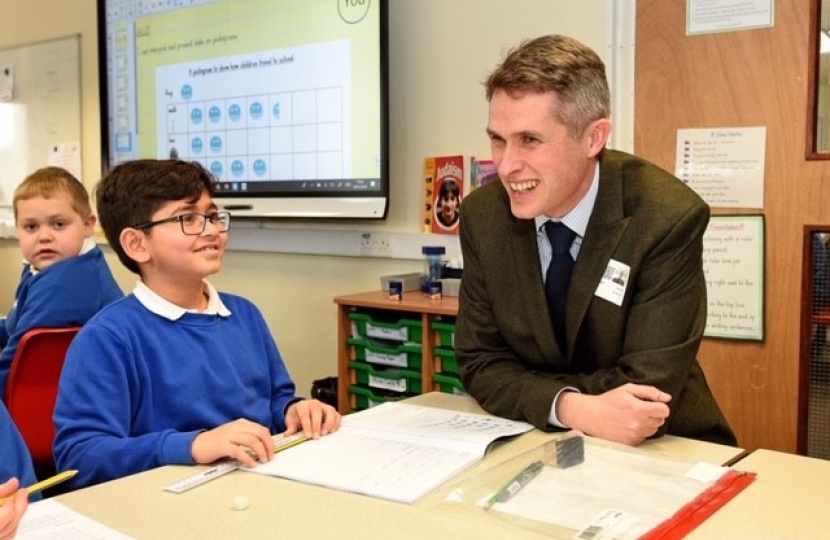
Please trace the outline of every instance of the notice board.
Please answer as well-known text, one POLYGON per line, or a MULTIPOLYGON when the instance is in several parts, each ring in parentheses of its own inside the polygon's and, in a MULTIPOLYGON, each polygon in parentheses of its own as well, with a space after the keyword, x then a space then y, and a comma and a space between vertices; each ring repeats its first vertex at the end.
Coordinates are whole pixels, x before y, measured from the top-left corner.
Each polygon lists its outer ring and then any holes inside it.
POLYGON ((14 189, 28 174, 41 167, 48 165, 62 165, 81 180, 81 133, 80 35, 67 37, 9 48, 0 49, 0 208, 10 208, 14 189))

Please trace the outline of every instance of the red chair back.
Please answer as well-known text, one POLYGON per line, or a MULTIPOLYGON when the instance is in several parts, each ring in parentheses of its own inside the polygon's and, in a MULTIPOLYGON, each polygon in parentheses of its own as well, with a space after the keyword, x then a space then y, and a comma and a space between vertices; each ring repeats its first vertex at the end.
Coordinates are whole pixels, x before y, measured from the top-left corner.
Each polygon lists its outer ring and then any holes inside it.
POLYGON ((77 326, 65 328, 36 328, 29 331, 20 340, 10 371, 5 394, 5 402, 10 414, 28 447, 35 466, 53 463, 53 445, 55 434, 53 416, 57 395, 59 381, 67 350, 72 340, 81 328, 77 326))

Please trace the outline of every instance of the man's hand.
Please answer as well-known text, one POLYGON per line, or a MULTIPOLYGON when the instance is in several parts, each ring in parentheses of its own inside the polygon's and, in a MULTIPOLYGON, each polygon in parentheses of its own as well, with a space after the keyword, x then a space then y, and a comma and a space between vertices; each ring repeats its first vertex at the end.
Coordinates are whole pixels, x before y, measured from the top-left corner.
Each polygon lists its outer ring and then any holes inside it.
POLYGON ((231 457, 250 467, 270 461, 274 454, 274 442, 268 428, 259 424, 244 419, 240 419, 199 434, 192 443, 191 451, 194 462, 202 464, 210 463, 225 457, 231 457))
POLYGON ((629 383, 599 395, 590 395, 573 392, 563 392, 557 402, 557 418, 565 425, 589 435, 612 441, 634 446, 641 444, 644 440, 655 433, 665 422, 669 415, 669 408, 667 404, 671 399, 670 395, 652 386, 629 383))
POLYGON ((286 436, 301 431, 309 438, 317 439, 337 430, 340 424, 342 416, 331 406, 315 399, 308 399, 293 403, 286 412, 286 436))

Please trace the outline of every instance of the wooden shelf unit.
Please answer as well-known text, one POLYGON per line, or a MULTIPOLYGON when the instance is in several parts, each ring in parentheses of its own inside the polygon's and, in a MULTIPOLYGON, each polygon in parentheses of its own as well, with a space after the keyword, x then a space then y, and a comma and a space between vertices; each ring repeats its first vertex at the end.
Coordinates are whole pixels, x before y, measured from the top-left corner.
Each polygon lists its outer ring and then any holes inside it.
POLYGON ((434 390, 435 360, 435 338, 432 323, 447 317, 456 317, 458 310, 458 297, 444 297, 439 300, 435 300, 418 291, 406 291, 400 301, 389 300, 388 291, 374 291, 368 292, 334 297, 334 301, 338 307, 338 410, 343 414, 351 413, 352 407, 349 387, 356 382, 349 364, 352 358, 350 345, 346 341, 352 334, 352 324, 349 314, 359 308, 421 314, 422 323, 422 394, 434 390))

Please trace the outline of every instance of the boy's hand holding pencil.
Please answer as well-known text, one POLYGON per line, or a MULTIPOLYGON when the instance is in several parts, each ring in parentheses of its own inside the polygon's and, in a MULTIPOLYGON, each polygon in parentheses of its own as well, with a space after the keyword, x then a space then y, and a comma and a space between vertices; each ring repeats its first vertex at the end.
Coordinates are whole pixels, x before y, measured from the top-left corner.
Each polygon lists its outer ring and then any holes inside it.
MULTIPOLYGON (((32 495, 33 494, 49 488, 73 477, 77 474, 78 470, 67 470, 25 488, 28 495, 32 495)), ((12 494, 11 496, 0 498, 0 507, 9 499, 14 496, 12 494)))

